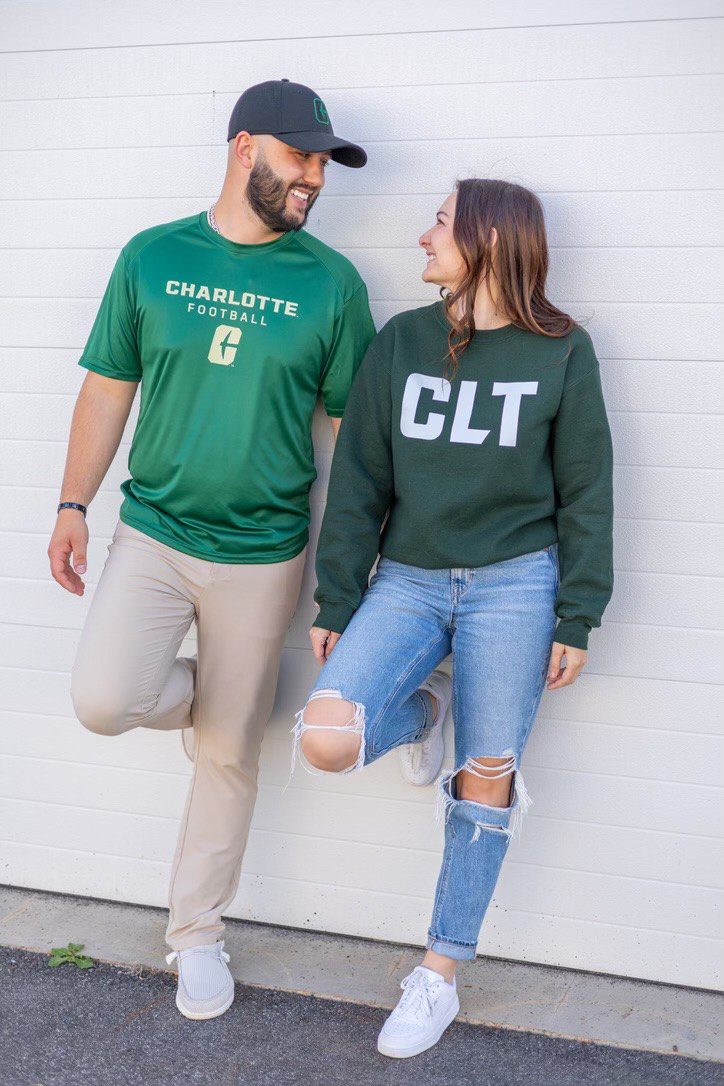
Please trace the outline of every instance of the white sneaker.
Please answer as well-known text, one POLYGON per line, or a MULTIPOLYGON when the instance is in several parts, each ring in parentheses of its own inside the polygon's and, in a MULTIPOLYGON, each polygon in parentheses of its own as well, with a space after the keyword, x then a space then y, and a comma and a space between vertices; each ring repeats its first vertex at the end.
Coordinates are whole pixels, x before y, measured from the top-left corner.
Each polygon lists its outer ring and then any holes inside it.
POLYGON ((378 1051, 384 1055, 395 1058, 407 1058, 422 1052, 435 1045, 457 1014, 460 1006, 455 981, 449 983, 439 974, 424 966, 418 966, 402 982, 403 995, 385 1023, 378 1037, 378 1051))
POLYGON ((437 669, 418 688, 431 693, 437 702, 437 714, 434 723, 427 729, 425 738, 419 742, 402 745, 399 749, 400 766, 403 778, 409 783, 420 786, 429 784, 436 779, 440 771, 444 756, 444 723, 452 697, 452 680, 444 671, 437 669))
POLYGON ((178 983, 176 1004, 181 1014, 190 1019, 197 1020, 211 1019, 224 1013, 232 1003, 234 996, 234 982, 227 965, 230 956, 223 950, 223 940, 211 945, 203 945, 172 952, 166 957, 167 964, 178 959, 178 983))

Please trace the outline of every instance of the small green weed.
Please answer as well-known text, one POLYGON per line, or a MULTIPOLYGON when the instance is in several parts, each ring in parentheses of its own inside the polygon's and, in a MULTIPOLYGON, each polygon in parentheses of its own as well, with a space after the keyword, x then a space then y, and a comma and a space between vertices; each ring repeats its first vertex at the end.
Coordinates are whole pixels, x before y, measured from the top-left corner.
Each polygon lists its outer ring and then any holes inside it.
POLYGON ((72 964, 81 969, 87 969, 93 967, 94 963, 93 959, 79 953, 84 949, 84 944, 79 944, 69 943, 67 947, 57 948, 53 948, 49 953, 49 967, 57 967, 66 963, 72 964))

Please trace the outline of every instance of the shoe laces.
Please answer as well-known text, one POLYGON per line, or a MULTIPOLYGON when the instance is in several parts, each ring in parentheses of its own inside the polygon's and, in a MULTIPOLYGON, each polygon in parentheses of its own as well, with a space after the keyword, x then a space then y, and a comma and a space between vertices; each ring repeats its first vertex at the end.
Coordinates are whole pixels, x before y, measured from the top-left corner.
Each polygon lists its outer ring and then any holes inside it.
POLYGON ((438 980, 434 978, 427 972, 418 966, 406 977, 402 980, 400 986, 404 993, 395 1011, 396 1017, 402 1020, 414 1020, 421 1009, 427 1018, 432 1017, 435 1001, 441 984, 445 983, 442 977, 438 980))
POLYGON ((224 942, 223 939, 213 944, 187 948, 181 951, 173 951, 167 955, 165 960, 169 965, 175 960, 181 961, 181 954, 196 953, 202 953, 211 954, 228 963, 230 960, 230 955, 223 950, 224 942))

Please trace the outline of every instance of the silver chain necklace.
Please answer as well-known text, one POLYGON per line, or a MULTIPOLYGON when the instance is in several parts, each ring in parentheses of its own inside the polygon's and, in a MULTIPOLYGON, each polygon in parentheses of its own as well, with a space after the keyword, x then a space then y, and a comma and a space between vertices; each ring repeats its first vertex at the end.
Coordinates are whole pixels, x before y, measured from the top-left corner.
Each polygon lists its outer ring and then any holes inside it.
POLYGON ((218 233, 220 232, 215 216, 214 211, 215 204, 208 209, 207 214, 207 219, 211 227, 218 233))

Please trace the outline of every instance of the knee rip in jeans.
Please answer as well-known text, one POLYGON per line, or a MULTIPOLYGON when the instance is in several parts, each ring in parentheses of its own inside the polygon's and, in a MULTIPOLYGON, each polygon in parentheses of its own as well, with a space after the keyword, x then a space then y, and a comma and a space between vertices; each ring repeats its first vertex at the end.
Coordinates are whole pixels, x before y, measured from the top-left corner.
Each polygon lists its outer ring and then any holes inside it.
POLYGON ((485 765, 479 759, 467 758, 463 764, 440 777, 436 806, 436 818, 447 822, 454 808, 462 802, 482 812, 510 811, 507 826, 496 823, 493 815, 486 817, 475 812, 476 817, 471 820, 474 830, 469 844, 476 842, 483 831, 505 835, 509 839, 520 836, 523 816, 532 804, 532 800, 527 790, 514 753, 508 749, 501 756, 490 756, 490 759, 500 757, 501 761, 496 765, 485 765), (458 799, 453 790, 458 774, 463 771, 484 780, 494 780, 513 776, 513 793, 510 807, 502 808, 493 807, 473 800, 458 799))
POLYGON ((293 774, 302 743, 302 737, 309 732, 337 732, 359 736, 359 749, 355 759, 351 764, 339 770, 321 770, 309 764, 300 755, 299 760, 305 770, 312 775, 319 775, 323 772, 351 773, 363 766, 365 759, 365 729, 366 717, 365 706, 350 699, 344 698, 341 691, 333 689, 320 689, 312 693, 303 709, 295 713, 295 723, 292 729, 293 743, 291 762, 290 781, 293 774), (349 701, 353 708, 353 713, 350 720, 340 724, 308 723, 303 717, 310 703, 319 699, 349 701))

